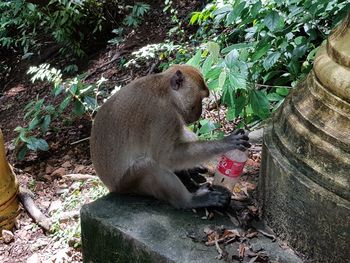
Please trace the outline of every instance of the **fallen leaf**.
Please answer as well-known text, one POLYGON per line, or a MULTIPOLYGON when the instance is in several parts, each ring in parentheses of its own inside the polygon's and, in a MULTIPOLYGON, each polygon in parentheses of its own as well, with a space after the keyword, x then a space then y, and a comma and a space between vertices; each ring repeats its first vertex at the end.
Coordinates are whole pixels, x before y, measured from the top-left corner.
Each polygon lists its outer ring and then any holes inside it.
POLYGON ((246 248, 243 244, 240 244, 239 247, 239 257, 242 261, 244 257, 245 256, 245 252, 246 248))
POLYGON ((252 238, 258 236, 258 232, 256 231, 248 233, 247 234, 246 232, 245 237, 250 238, 252 238))

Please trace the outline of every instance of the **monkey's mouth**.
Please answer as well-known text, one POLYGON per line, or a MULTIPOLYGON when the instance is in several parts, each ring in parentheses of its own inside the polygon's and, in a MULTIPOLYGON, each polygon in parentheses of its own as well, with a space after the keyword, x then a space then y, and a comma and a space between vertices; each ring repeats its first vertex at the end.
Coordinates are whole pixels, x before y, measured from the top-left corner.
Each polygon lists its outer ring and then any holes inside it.
POLYGON ((194 107, 196 106, 192 107, 190 112, 188 114, 188 118, 186 118, 185 122, 187 123, 185 124, 190 124, 196 121, 201 117, 202 113, 202 107, 194 107))

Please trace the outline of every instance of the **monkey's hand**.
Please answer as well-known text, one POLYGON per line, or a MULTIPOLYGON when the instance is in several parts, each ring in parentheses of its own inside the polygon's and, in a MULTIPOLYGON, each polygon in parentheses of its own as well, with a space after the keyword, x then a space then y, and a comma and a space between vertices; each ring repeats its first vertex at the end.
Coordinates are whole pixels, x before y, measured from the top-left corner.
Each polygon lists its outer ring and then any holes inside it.
POLYGON ((229 135, 223 139, 225 143, 230 144, 233 149, 238 149, 242 151, 245 151, 246 149, 251 147, 251 144, 248 142, 249 138, 247 134, 245 133, 243 129, 240 129, 236 130, 229 135))
POLYGON ((210 184, 203 184, 195 193, 192 198, 192 206, 193 208, 206 207, 226 207, 229 205, 231 198, 231 193, 228 191, 222 191, 224 190, 218 188, 214 189, 210 187, 210 184))

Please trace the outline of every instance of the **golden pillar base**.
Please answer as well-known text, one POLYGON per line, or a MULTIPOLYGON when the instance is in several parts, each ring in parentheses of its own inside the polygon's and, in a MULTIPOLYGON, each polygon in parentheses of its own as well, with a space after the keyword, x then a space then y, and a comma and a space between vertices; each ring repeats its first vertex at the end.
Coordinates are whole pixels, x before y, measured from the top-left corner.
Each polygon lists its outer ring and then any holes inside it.
POLYGON ((320 47, 314 62, 314 67, 306 81, 302 83, 290 94, 281 108, 274 116, 270 124, 266 129, 264 135, 263 155, 259 185, 259 198, 262 204, 262 215, 273 229, 292 246, 316 262, 348 262, 350 255, 350 104, 350 13, 347 18, 330 36, 325 46, 320 47))

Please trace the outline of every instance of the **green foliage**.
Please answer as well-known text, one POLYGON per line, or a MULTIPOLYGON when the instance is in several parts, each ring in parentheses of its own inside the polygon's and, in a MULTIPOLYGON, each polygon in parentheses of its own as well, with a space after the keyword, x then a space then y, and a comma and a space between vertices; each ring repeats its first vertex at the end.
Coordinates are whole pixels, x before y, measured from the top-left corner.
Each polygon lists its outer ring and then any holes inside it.
POLYGON ((169 14, 171 23, 173 26, 168 32, 168 36, 171 37, 184 37, 185 33, 184 29, 183 28, 183 22, 178 16, 178 5, 172 0, 165 0, 164 2, 165 6, 163 10, 163 12, 165 12, 169 14))
POLYGON ((123 20, 123 24, 127 26, 136 27, 142 22, 142 17, 149 11, 150 7, 148 4, 137 2, 132 7, 128 6, 131 8, 132 8, 130 14, 123 20))
MULTIPOLYGON (((81 57, 85 55, 84 49, 88 41, 95 41, 101 32, 106 29, 110 30, 111 26, 119 24, 115 19, 116 15, 124 17, 123 24, 132 27, 136 27, 142 22, 142 18, 150 8, 148 4, 137 2, 132 6, 126 5, 126 1, 109 1, 87 0, 78 1, 72 0, 51 0, 47 4, 39 5, 27 2, 23 0, 5 1, 0 0, 0 47, 21 49, 24 59, 28 58, 41 49, 44 42, 53 41, 59 45, 61 54, 73 57, 81 57)), ((76 66, 67 68, 66 71, 71 73, 76 71, 76 66)))
POLYGON ((123 28, 119 28, 112 30, 112 33, 115 34, 115 37, 109 40, 108 43, 116 45, 118 45, 122 42, 123 38, 123 28))
POLYGON ((46 152, 49 148, 49 144, 42 138, 49 131, 52 126, 53 121, 62 120, 64 112, 70 107, 72 116, 81 116, 85 114, 89 115, 91 118, 98 108, 97 97, 101 94, 100 87, 107 80, 102 77, 96 84, 87 84, 83 83, 83 76, 74 77, 63 83, 61 71, 51 67, 47 64, 43 64, 38 67, 30 67, 27 74, 33 74, 31 79, 33 83, 38 80, 50 82, 53 86, 52 91, 53 100, 61 95, 61 103, 56 103, 46 102, 43 98, 32 101, 26 105, 24 119, 28 121, 28 125, 24 127, 19 126, 14 130, 19 134, 15 141, 15 145, 19 147, 18 158, 22 161, 29 150, 36 151, 41 150, 46 152))
POLYGON ((214 0, 201 11, 193 13, 189 23, 200 25, 196 36, 205 41, 212 39, 206 46, 204 50, 199 50, 188 63, 203 69, 202 70, 210 89, 222 95, 221 102, 228 106, 227 119, 232 120, 238 117, 243 117, 245 123, 267 118, 272 110, 276 109, 281 103, 288 92, 287 86, 295 86, 298 81, 304 78, 311 69, 313 60, 318 47, 337 23, 344 17, 350 5, 349 1, 339 0, 304 0, 300 1, 292 0, 282 1, 272 0, 266 1, 254 0, 246 1, 230 0, 226 1, 214 0))
MULTIPOLYGON (((150 5, 140 2, 136 2, 133 7, 128 5, 123 9, 130 10, 128 15, 124 18, 123 23, 126 26, 134 28, 138 27, 143 20, 144 15, 150 10, 150 5)), ((116 45, 122 44, 123 36, 124 29, 121 27, 119 27, 111 31, 114 35, 115 33, 115 37, 109 40, 108 43, 116 45)))
POLYGON ((159 67, 162 69, 168 68, 170 64, 174 64, 187 61, 190 56, 188 55, 187 48, 180 45, 177 45, 171 42, 166 42, 168 43, 150 44, 145 46, 137 50, 132 53, 132 58, 124 64, 127 68, 132 65, 142 65, 146 63, 153 62, 155 61, 160 63, 159 67))
POLYGON ((20 0, 14 1, 0 1, 0 10, 1 14, 0 25, 0 46, 8 48, 12 47, 14 48, 18 47, 22 48, 24 54, 23 58, 27 58, 40 49, 41 41, 45 38, 49 37, 61 46, 60 53, 81 57, 85 54, 81 46, 83 42, 97 32, 102 30, 102 23, 104 20, 101 3, 95 0, 76 1, 70 0, 52 0, 46 5, 42 6, 20 0))

